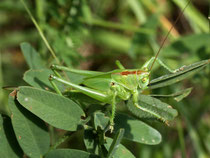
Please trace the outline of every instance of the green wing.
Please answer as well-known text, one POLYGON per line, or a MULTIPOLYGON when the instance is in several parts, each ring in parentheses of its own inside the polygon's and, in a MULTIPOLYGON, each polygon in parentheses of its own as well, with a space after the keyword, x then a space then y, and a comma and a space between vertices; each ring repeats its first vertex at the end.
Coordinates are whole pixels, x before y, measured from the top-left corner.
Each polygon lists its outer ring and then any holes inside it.
POLYGON ((98 78, 89 78, 84 80, 82 84, 83 84, 88 87, 98 90, 103 91, 108 91, 110 89, 110 85, 112 81, 112 79, 110 78, 100 78, 96 77, 98 78))
POLYGON ((109 72, 105 72, 102 74, 96 75, 92 75, 85 78, 82 84, 86 85, 85 86, 93 88, 99 90, 104 91, 108 91, 110 88, 111 83, 113 82, 117 83, 126 88, 132 90, 136 89, 138 86, 138 80, 136 75, 121 75, 121 72, 128 71, 136 71, 140 69, 123 69, 125 70, 119 69, 117 69, 109 72))
POLYGON ((122 70, 118 69, 116 70, 114 70, 109 72, 105 72, 101 74, 97 75, 91 75, 85 78, 82 83, 83 84, 88 87, 99 90, 104 91, 109 91, 112 80, 113 82, 112 75, 114 73, 122 72, 122 70))

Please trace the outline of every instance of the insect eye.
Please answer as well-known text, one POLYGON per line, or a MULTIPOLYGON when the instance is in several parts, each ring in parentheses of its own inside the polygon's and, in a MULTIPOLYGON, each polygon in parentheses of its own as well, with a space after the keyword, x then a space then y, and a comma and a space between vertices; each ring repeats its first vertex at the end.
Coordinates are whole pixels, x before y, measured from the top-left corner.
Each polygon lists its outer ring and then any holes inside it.
POLYGON ((113 82, 111 82, 111 86, 114 86, 116 84, 113 82))
POLYGON ((147 81, 147 78, 142 78, 142 81, 143 83, 147 81))

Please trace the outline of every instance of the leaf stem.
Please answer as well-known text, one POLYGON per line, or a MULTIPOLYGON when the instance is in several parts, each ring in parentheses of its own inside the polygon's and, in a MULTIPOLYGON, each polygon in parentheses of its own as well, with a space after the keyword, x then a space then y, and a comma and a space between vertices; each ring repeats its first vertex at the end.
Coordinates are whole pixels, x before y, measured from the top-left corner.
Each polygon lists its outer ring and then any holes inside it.
POLYGON ((57 64, 60 64, 60 62, 58 58, 56 57, 55 53, 45 37, 44 33, 43 32, 39 26, 37 22, 30 11, 28 7, 24 1, 25 0, 20 0, 28 14, 30 18, 34 24, 38 31, 46 46, 55 60, 56 60, 57 64))

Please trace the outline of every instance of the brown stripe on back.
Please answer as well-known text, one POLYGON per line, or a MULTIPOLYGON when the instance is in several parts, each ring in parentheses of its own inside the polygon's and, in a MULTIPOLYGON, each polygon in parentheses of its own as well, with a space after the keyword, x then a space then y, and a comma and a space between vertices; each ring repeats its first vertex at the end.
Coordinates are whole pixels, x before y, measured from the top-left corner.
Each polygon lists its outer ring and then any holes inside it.
POLYGON ((135 74, 139 75, 145 72, 146 71, 139 70, 137 71, 124 71, 119 73, 115 73, 113 74, 126 75, 135 74))

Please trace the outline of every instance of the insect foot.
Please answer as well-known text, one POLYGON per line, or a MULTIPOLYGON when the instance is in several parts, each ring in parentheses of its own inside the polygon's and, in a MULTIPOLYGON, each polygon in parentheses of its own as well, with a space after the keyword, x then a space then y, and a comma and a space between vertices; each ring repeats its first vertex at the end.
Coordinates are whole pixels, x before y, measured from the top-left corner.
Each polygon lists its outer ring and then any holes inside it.
POLYGON ((57 77, 51 74, 49 77, 49 80, 51 84, 57 93, 58 94, 62 96, 62 94, 58 87, 57 86, 54 82, 53 80, 57 79, 55 78, 57 77))
POLYGON ((109 127, 110 133, 113 133, 114 127, 114 123, 111 123, 109 127))
POLYGON ((49 77, 49 81, 53 81, 56 77, 55 76, 51 74, 49 77))
POLYGON ((54 78, 54 76, 52 75, 51 76, 50 74, 49 79, 51 82, 54 78))
POLYGON ((49 67, 53 70, 55 70, 57 66, 54 64, 49 67))

